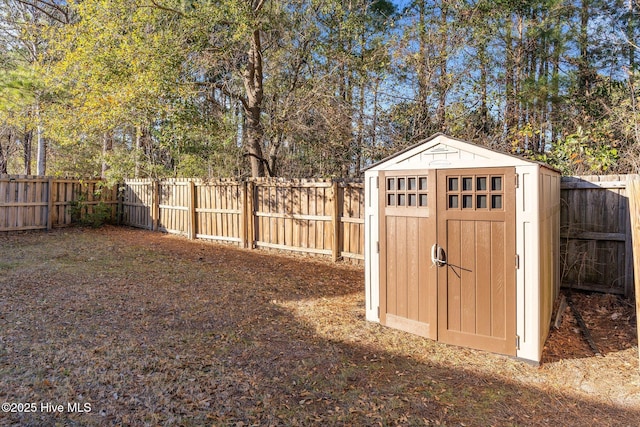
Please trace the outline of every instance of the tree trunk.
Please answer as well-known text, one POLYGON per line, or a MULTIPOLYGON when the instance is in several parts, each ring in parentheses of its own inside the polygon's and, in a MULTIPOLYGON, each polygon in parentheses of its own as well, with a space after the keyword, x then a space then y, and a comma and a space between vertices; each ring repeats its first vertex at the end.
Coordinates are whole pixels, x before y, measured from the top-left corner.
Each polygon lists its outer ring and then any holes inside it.
POLYGON ((141 166, 140 165, 140 160, 142 149, 142 131, 140 126, 135 126, 135 161, 134 174, 134 178, 139 178, 141 166))
POLYGON ((487 45, 486 41, 482 40, 479 45, 479 56, 480 78, 480 93, 481 99, 480 114, 481 136, 483 138, 489 135, 489 124, 488 120, 489 116, 488 99, 488 75, 487 52, 487 45))
POLYGON ((2 143, 0 141, 0 175, 3 174, 7 174, 8 154, 9 147, 11 144, 11 130, 8 132, 10 132, 8 136, 7 137, 8 144, 7 145, 7 149, 3 149, 2 143))
POLYGON ((113 140, 109 133, 105 132, 103 135, 102 159, 101 178, 104 179, 106 178, 106 172, 110 167, 107 161, 106 157, 108 153, 112 151, 113 147, 113 140))
POLYGON ((36 129, 37 153, 37 175, 42 176, 46 175, 46 141, 43 135, 43 131, 41 123, 39 102, 36 99, 36 120, 37 124, 36 129))
POLYGON ((33 130, 25 131, 23 141, 23 150, 24 172, 25 175, 31 175, 32 152, 32 148, 33 130))
POLYGON ((414 141, 421 139, 425 136, 425 132, 429 121, 429 110, 427 101, 428 95, 428 89, 429 85, 426 67, 427 56, 427 50, 429 42, 427 34, 425 0, 420 0, 418 6, 419 19, 418 26, 419 50, 419 56, 417 64, 417 81, 418 85, 417 116, 412 129, 411 135, 414 141))
POLYGON ((628 0, 628 18, 627 25, 628 51, 629 73, 633 82, 633 74, 636 68, 635 50, 637 45, 635 41, 635 29, 636 25, 635 20, 636 13, 634 5, 634 0, 628 0))
MULTIPOLYGON (((551 74, 550 97, 550 112, 551 132, 550 139, 552 144, 561 133, 560 114, 560 107, 561 103, 560 92, 560 62, 562 46, 561 39, 556 33, 553 40, 553 53, 551 57, 551 74)), ((562 21, 558 19, 555 24, 556 28, 560 26, 562 21)))
POLYGON ((265 173, 264 160, 262 146, 262 142, 264 134, 264 130, 261 123, 261 119, 263 96, 263 78, 260 30, 254 30, 250 44, 247 64, 243 77, 246 94, 246 98, 243 103, 246 117, 247 134, 246 149, 251 165, 251 177, 264 177, 265 173))
POLYGON ((46 175, 46 141, 43 135, 42 127, 38 124, 36 132, 37 138, 37 175, 42 176, 46 175))
MULTIPOLYGON (((505 27, 505 77, 504 84, 505 88, 504 121, 504 138, 507 142, 515 122, 515 105, 514 82, 516 77, 515 74, 514 59, 516 55, 512 35, 513 17, 508 17, 505 27)), ((508 150, 510 148, 507 143, 504 148, 508 150)))
POLYGON ((442 1, 440 8, 441 12, 440 33, 441 40, 440 38, 439 56, 438 60, 439 64, 438 97, 439 102, 436 113, 437 126, 438 132, 446 132, 447 125, 446 122, 446 100, 449 88, 448 65, 448 57, 449 53, 447 51, 449 41, 448 32, 448 12, 446 2, 442 1))
POLYGON ((578 63, 578 93, 583 100, 590 96, 590 84, 589 67, 590 63, 589 59, 588 42, 588 27, 589 23, 590 1, 592 0, 582 0, 580 12, 580 31, 578 41, 580 53, 580 57, 578 63))

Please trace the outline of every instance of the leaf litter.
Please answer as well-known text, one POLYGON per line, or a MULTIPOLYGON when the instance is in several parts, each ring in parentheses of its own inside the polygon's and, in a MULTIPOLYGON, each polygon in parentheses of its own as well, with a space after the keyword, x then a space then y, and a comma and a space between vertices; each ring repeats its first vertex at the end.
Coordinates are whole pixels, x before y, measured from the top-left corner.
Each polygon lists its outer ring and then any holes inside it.
POLYGON ((636 426, 640 417, 640 381, 634 309, 628 301, 609 295, 574 293, 573 298, 604 357, 593 356, 568 310, 559 329, 551 331, 540 367, 499 355, 445 345, 365 321, 363 269, 359 267, 272 252, 243 250, 234 247, 127 228, 106 227, 99 230, 72 228, 43 233, 14 233, 0 236, 0 399, 4 402, 37 403, 38 412, 0 413, 0 425, 270 426, 283 425, 493 425, 636 426), (45 412, 39 405, 44 404, 90 403, 91 412, 45 412))

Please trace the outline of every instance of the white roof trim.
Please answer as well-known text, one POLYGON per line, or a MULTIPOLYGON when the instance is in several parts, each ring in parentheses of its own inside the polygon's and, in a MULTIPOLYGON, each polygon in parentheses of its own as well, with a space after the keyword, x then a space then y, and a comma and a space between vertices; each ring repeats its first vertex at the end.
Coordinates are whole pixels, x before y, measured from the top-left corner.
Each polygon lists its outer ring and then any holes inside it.
POLYGON ((422 154, 444 156, 427 162, 421 162, 420 168, 468 167, 482 167, 505 166, 528 166, 537 165, 553 169, 549 166, 512 155, 500 152, 441 134, 437 134, 419 143, 385 159, 369 167, 366 171, 376 171, 392 169, 397 169, 405 163, 422 154), (456 154, 461 155, 466 153, 471 155, 479 161, 456 158, 456 154))

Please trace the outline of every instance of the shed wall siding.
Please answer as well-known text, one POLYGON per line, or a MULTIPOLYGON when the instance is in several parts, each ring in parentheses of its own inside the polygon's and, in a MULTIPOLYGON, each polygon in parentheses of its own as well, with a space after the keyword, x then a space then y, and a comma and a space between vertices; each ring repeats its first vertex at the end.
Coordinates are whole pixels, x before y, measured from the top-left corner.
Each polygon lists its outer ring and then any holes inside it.
POLYGON ((539 187, 538 176, 540 172, 538 165, 518 166, 515 171, 519 176, 519 186, 516 195, 516 250, 520 259, 519 268, 516 274, 517 281, 516 310, 517 334, 520 338, 520 346, 517 352, 517 356, 524 359, 538 361, 537 355, 539 344, 538 336, 539 295, 539 261, 537 257, 537 253, 539 230, 539 201, 536 195, 539 187))
POLYGON ((377 172, 365 172, 365 189, 366 193, 365 206, 365 287, 366 309, 366 319, 375 322, 379 322, 379 316, 378 312, 379 302, 379 255, 377 247, 379 239, 378 204, 377 172))
POLYGON ((557 297, 559 292, 559 266, 560 196, 560 175, 544 169, 540 175, 540 235, 539 258, 541 263, 540 282, 540 312, 538 361, 541 356, 544 343, 549 333, 554 301, 557 297))

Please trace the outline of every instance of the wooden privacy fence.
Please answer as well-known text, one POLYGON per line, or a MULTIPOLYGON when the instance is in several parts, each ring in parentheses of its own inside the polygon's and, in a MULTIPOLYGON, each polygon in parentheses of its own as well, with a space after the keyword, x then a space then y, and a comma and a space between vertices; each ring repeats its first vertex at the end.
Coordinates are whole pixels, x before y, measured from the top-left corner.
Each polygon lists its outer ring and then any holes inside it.
POLYGON ((633 294, 633 250, 631 234, 629 200, 627 196, 627 181, 638 178, 638 175, 610 175, 599 176, 563 177, 561 184, 561 250, 562 282, 563 286, 579 289, 592 290, 629 296, 633 294))
POLYGON ((101 182, 97 180, 90 180, 86 181, 45 177, 18 175, 0 175, 0 231, 20 231, 27 230, 48 229, 70 225, 75 219, 72 214, 85 215, 93 213, 99 203, 109 207, 111 216, 115 217, 117 205, 117 189, 102 188, 101 182), (76 206, 76 211, 69 208, 76 206))
MULTIPOLYGON (((127 180, 117 188, 105 189, 99 180, 79 180, 13 175, 0 175, 0 231, 14 231, 52 228, 70 225, 74 220, 72 206, 86 215, 94 213, 98 205, 108 206, 112 215, 125 225, 180 234, 188 237, 230 242, 243 247, 263 247, 327 255, 335 259, 343 258, 359 260, 364 259, 364 188, 361 182, 323 180, 295 180, 265 179, 204 181, 195 179, 127 180)), ((630 296, 633 292, 633 252, 627 182, 639 175, 564 177, 561 186, 561 257, 563 286, 630 296)))
POLYGON ((126 180, 122 187, 122 224, 183 235, 188 237, 231 242, 247 248, 259 247, 328 255, 335 260, 342 258, 364 260, 364 213, 363 184, 359 182, 319 180, 252 179, 244 181, 228 180, 205 181, 192 179, 172 180, 126 180))

